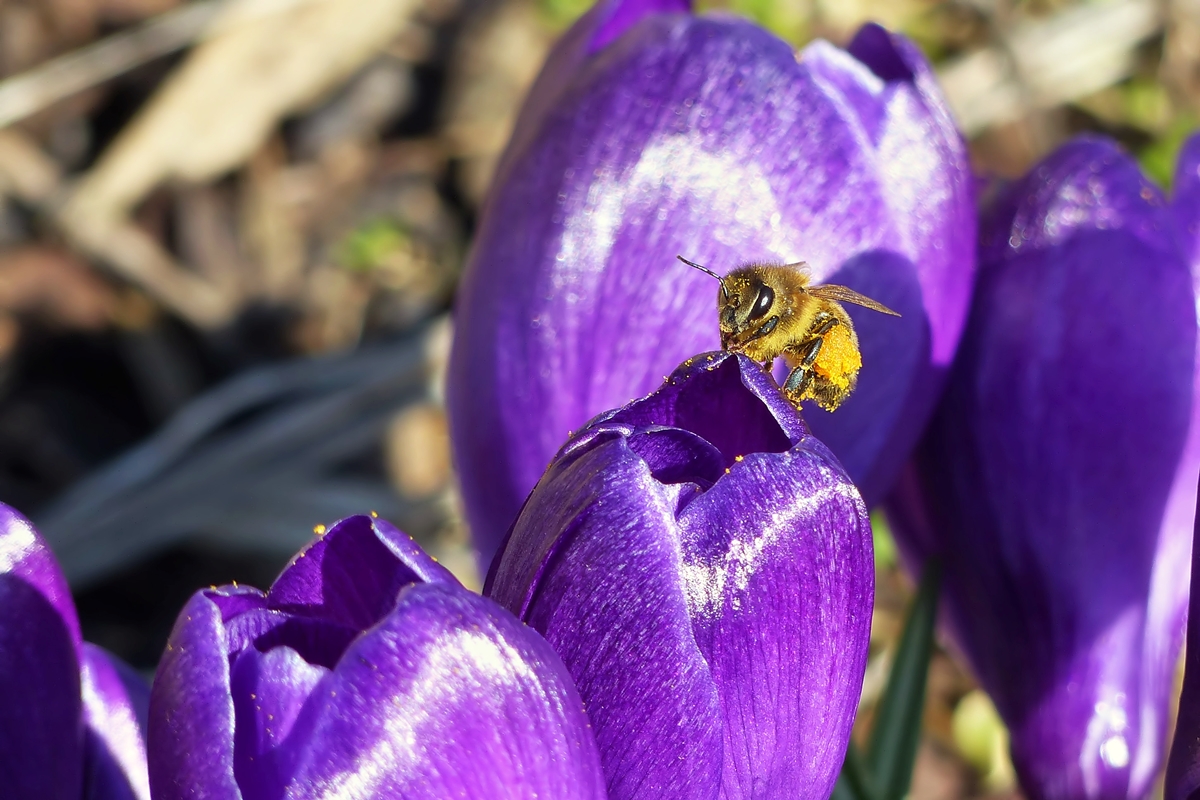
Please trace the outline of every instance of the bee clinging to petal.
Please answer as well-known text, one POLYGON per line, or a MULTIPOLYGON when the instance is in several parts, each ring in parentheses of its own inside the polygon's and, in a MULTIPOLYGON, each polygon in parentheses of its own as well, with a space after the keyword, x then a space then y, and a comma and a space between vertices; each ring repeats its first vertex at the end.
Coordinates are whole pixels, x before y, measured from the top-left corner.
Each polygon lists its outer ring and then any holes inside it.
POLYGON ((854 325, 841 303, 848 302, 894 316, 900 315, 883 305, 842 285, 812 283, 804 262, 784 265, 750 264, 736 268, 724 277, 708 268, 678 256, 681 261, 716 278, 720 284, 718 305, 721 345, 724 350, 742 353, 769 368, 776 357, 782 356, 791 370, 782 388, 787 397, 796 407, 810 398, 825 410, 834 411, 853 391, 862 362, 854 325))

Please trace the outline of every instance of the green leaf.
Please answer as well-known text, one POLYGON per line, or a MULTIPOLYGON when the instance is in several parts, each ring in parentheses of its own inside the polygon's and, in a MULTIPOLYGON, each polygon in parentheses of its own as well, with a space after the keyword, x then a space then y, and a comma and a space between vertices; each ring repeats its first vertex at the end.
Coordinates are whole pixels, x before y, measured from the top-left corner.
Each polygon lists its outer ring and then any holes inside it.
POLYGON ((888 684, 878 705, 864 765, 873 785, 879 790, 875 800, 902 800, 908 793, 919 742, 928 671, 932 650, 941 567, 931 560, 926 567, 897 649, 888 684))
POLYGON ((870 519, 872 531, 875 570, 884 570, 897 565, 897 549, 890 525, 884 513, 880 509, 871 513, 870 519))
POLYGON ((867 772, 862 756, 852 739, 848 746, 841 772, 835 785, 831 800, 878 800, 873 782, 867 772))

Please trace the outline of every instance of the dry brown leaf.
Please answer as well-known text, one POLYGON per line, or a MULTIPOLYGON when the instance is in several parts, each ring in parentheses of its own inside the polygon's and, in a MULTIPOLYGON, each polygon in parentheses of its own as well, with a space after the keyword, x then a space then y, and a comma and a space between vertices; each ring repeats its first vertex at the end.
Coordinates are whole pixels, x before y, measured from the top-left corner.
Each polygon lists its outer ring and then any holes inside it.
POLYGON ((418 0, 309 0, 301 3, 272 0, 235 0, 214 24, 224 32, 200 45, 118 138, 79 187, 71 205, 74 215, 91 216, 126 212, 159 182, 173 177, 205 182, 245 162, 262 144, 281 118, 308 105, 345 79, 392 40, 418 5, 418 0), (276 14, 263 13, 262 5, 272 1, 284 7, 276 14))
POLYGON ((233 301, 196 276, 180 269, 162 248, 128 229, 126 215, 155 186, 174 177, 196 182, 209 180, 245 162, 262 144, 283 117, 316 101, 390 43, 419 5, 419 0, 232 0, 213 24, 214 34, 195 49, 82 180, 62 211, 61 221, 75 243, 112 264, 117 270, 145 286, 185 316, 201 324, 218 324, 228 317, 233 301))
POLYGON ((453 156, 463 159, 461 187, 475 206, 481 203, 499 158, 510 136, 523 99, 542 65, 554 39, 554 34, 540 17, 536 4, 528 0, 508 0, 489 7, 476 17, 462 38, 451 63, 451 72, 443 110, 443 134, 453 156))
POLYGON ((0 130, 0 193, 11 194, 23 202, 35 207, 50 203, 60 189, 62 176, 59 165, 42 151, 34 141, 17 129, 0 130))

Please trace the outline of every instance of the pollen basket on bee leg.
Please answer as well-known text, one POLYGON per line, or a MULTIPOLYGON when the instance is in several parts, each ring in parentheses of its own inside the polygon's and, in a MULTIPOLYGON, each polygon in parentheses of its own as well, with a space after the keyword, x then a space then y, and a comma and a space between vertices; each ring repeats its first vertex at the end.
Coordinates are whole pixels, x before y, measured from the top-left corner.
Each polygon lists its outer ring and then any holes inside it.
POLYGON ((824 335, 821 350, 812 365, 813 370, 828 381, 843 390, 851 386, 862 365, 861 354, 851 332, 846 326, 840 325, 834 327, 824 335))

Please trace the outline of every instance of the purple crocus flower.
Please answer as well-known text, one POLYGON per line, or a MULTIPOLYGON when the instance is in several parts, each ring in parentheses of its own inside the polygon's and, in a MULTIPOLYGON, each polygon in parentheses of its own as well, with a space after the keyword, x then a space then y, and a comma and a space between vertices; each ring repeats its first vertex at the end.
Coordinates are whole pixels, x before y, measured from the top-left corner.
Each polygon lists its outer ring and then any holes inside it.
POLYGON ((843 51, 819 40, 797 55, 786 43, 747 21, 727 16, 692 16, 682 0, 600 0, 556 48, 526 103, 483 212, 474 249, 460 289, 447 401, 469 523, 485 564, 560 444, 593 415, 651 391, 674 365, 698 352, 719 348, 715 282, 675 260, 677 253, 725 272, 745 262, 808 262, 814 280, 845 284, 902 313, 900 320, 852 307, 865 361, 857 391, 835 415, 805 410, 816 434, 836 453, 870 504, 886 491, 928 417, 960 335, 974 273, 975 209, 966 152, 927 62, 910 42, 870 24, 843 51))
POLYGON ((0 763, 0 785, 4 797, 13 800, 149 800, 149 790, 143 732, 149 688, 139 676, 101 648, 82 641, 77 615, 66 580, 47 545, 28 520, 11 508, 0 503, 0 763))
POLYGON ((1162 761, 1172 675, 1182 635, 1200 444, 1194 385, 1198 309, 1177 210, 1196 221, 1200 208, 1194 190, 1180 195, 1174 210, 1119 148, 1107 140, 1081 139, 1064 146, 1003 193, 982 224, 979 280, 966 331, 944 397, 892 504, 898 542, 914 564, 936 557, 944 563, 943 597, 954 634, 1011 730, 1013 759, 1024 788, 1031 798, 1142 798, 1148 793, 1162 761))
POLYGON ((404 534, 382 520, 358 515, 344 520, 297 555, 266 593, 247 586, 226 586, 197 592, 181 612, 154 682, 150 708, 150 781, 156 800, 179 798, 357 798, 418 800, 516 798, 603 799, 604 792, 595 743, 578 696, 560 661, 544 640, 491 601, 469 592, 404 534))
POLYGON ((565 445, 529 498, 494 564, 485 592, 543 634, 563 658, 581 693, 594 727, 611 799, 828 798, 842 762, 861 690, 868 649, 874 578, 869 524, 864 503, 838 463, 760 367, 743 356, 716 352, 687 361, 657 392, 594 419, 565 445))

